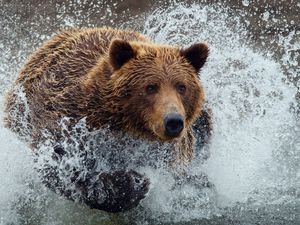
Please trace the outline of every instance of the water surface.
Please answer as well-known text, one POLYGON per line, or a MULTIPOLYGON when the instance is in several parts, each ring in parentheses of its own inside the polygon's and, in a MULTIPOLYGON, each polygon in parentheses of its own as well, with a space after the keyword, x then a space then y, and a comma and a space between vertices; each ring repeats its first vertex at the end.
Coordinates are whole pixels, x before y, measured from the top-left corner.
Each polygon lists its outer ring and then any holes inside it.
MULTIPOLYGON (((162 170, 144 168, 144 172, 151 178, 152 186, 149 195, 138 208, 124 214, 112 215, 85 207, 57 196, 42 186, 35 170, 30 149, 12 133, 1 125, 0 130, 1 149, 0 154, 0 224, 60 225, 71 224, 200 224, 300 224, 300 141, 299 104, 296 99, 299 88, 300 35, 297 26, 291 26, 291 20, 281 21, 278 29, 286 27, 286 31, 270 35, 261 31, 254 31, 251 16, 257 17, 251 5, 252 1, 242 1, 242 9, 236 9, 225 4, 202 4, 198 3, 184 5, 179 3, 165 4, 163 8, 156 7, 138 17, 114 14, 114 4, 94 3, 83 1, 75 1, 69 4, 40 5, 44 10, 38 11, 26 21, 26 15, 36 6, 24 3, 24 9, 19 9, 12 13, 11 5, 2 3, 0 24, 3 30, 0 41, 0 71, 1 111, 3 107, 3 97, 29 53, 50 36, 55 28, 70 26, 96 26, 109 24, 117 27, 137 29, 157 42, 183 46, 199 41, 204 41, 209 44, 211 51, 208 62, 201 72, 200 78, 205 88, 208 106, 213 110, 214 133, 209 149, 210 157, 204 161, 200 152, 190 168, 192 174, 207 173, 210 180, 215 186, 216 192, 200 188, 194 184, 188 184, 179 189, 172 189, 174 179, 162 170), (49 11, 47 17, 42 13, 49 11)), ((278 12, 272 11, 267 7, 258 21, 267 24, 257 26, 271 27, 269 31, 274 32, 278 12)), ((300 7, 295 3, 294 8, 300 7)))

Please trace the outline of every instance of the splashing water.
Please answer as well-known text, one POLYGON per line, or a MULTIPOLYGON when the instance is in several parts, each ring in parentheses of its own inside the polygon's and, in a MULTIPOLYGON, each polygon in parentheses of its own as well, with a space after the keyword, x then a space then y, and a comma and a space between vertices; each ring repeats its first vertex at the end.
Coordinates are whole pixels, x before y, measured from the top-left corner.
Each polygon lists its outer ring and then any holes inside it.
MULTIPOLYGON (((247 30, 241 23, 241 17, 223 8, 195 4, 189 7, 177 3, 165 9, 159 9, 147 15, 142 32, 157 42, 186 46, 197 41, 206 41, 210 47, 210 57, 200 76, 206 92, 207 104, 213 111, 214 134, 209 147, 210 158, 203 162, 200 156, 190 165, 189 172, 193 175, 206 173, 213 184, 216 191, 201 187, 196 181, 174 189, 175 179, 162 168, 154 169, 147 167, 141 168, 151 179, 152 187, 147 198, 143 200, 140 206, 134 210, 118 216, 112 216, 60 198, 44 187, 41 183, 35 171, 30 149, 13 134, 1 125, 0 130, 0 138, 2 146, 0 153, 1 175, 0 194, 0 224, 110 224, 176 224, 227 224, 300 224, 300 143, 299 139, 300 129, 299 118, 296 113, 298 107, 295 98, 297 87, 293 84, 286 82, 287 75, 295 78, 299 77, 299 63, 296 55, 287 53, 279 60, 272 59, 272 53, 258 48, 251 42, 247 30)), ((14 66, 20 67, 18 59, 10 61, 9 53, 3 56, 0 62, 2 83, 0 89, 4 91, 16 73, 14 66)), ((291 42, 299 33, 295 31, 288 37, 280 37, 277 43, 289 50, 299 49, 300 40, 291 42)), ((137 141, 139 152, 144 154, 148 147, 137 141)), ((76 166, 80 165, 79 158, 73 157, 67 162, 76 166)), ((102 140, 101 144, 113 146, 114 140, 102 140)), ((25 57, 20 50, 16 57, 22 62, 25 57)), ((141 155, 134 155, 133 164, 140 160, 141 155)), ((99 165, 106 169, 110 165, 103 162, 99 165)))

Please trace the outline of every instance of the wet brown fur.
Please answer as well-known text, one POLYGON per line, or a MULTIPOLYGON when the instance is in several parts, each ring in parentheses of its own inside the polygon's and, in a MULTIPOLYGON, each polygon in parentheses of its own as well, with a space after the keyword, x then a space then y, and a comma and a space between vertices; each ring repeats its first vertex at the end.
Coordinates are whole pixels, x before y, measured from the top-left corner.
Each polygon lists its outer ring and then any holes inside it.
MULTIPOLYGON (((177 161, 185 163, 191 160, 194 154, 194 138, 191 126, 200 115, 204 100, 204 93, 197 73, 200 68, 196 68, 191 65, 192 57, 188 60, 184 56, 185 50, 171 46, 155 44, 137 32, 106 28, 96 28, 94 29, 70 29, 57 34, 34 53, 23 67, 15 84, 23 86, 30 109, 30 131, 33 145, 39 143, 42 137, 41 131, 46 130, 55 133, 58 128, 57 121, 66 116, 73 118, 75 122, 85 117, 89 127, 97 129, 108 125, 114 130, 122 130, 136 137, 152 140, 166 141, 175 143, 174 151, 177 161), (185 120, 185 128, 179 137, 172 139, 165 137, 163 133, 163 115, 174 110, 182 115, 185 120), (125 46, 118 46, 118 40, 126 40, 133 49, 127 53, 132 57, 122 65, 118 63, 120 59, 114 59, 109 55, 123 48, 127 51, 125 46), (145 93, 145 87, 149 84, 159 84, 158 92, 150 95, 145 93), (183 95, 176 92, 176 86, 179 82, 186 86, 186 90, 183 95), (115 39, 115 45, 111 44, 115 39)), ((10 116, 10 112, 15 106, 17 96, 13 90, 7 94, 6 113, 6 125, 13 130, 18 131, 12 124, 14 118, 10 116)), ((204 52, 204 63, 207 56, 207 48, 204 52)), ((20 111, 25 110, 19 105, 20 111)))

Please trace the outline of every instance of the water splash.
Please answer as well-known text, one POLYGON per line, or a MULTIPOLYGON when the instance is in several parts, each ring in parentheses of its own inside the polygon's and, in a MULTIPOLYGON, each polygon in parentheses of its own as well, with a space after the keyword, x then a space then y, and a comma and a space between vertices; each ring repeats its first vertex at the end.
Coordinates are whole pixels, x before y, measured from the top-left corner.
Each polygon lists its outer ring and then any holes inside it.
MULTIPOLYGON (((291 188, 299 187, 299 142, 297 137, 299 133, 299 127, 296 123, 297 119, 290 111, 291 104, 295 104, 295 95, 297 91, 293 84, 285 84, 282 80, 286 77, 285 70, 294 73, 294 76, 300 76, 288 65, 296 63, 294 59, 287 64, 281 64, 270 57, 266 50, 255 51, 251 42, 246 43, 247 31, 239 21, 239 17, 230 15, 226 10, 207 6, 193 5, 189 7, 178 5, 165 10, 156 12, 147 18, 144 32, 152 37, 155 41, 174 44, 184 43, 188 44, 198 41, 207 41, 211 47, 211 55, 208 62, 200 76, 205 87, 208 104, 214 114, 214 133, 210 148, 211 156, 203 167, 218 190, 218 204, 224 206, 251 201, 253 203, 242 206, 250 208, 261 200, 258 196, 262 197, 266 193, 264 200, 268 199, 266 204, 279 204, 273 199, 281 199, 280 192, 284 192, 291 188), (273 196, 270 191, 274 190, 273 196)), ((299 204, 299 195, 292 193, 283 197, 292 204, 299 204)), ((295 216, 297 211, 293 211, 295 216)))
MULTIPOLYGON (((0 173, 4 179, 0 188, 0 224, 24 224, 24 221, 31 224, 90 224, 113 223, 159 224, 167 223, 214 224, 226 222, 236 224, 253 224, 257 223, 296 224, 300 221, 300 145, 299 141, 300 123, 296 113, 299 107, 294 99, 298 88, 293 84, 287 82, 287 76, 295 80, 299 79, 299 47, 300 41, 296 39, 298 32, 291 32, 288 37, 279 36, 279 40, 272 40, 287 49, 280 59, 275 59, 273 53, 263 49, 258 49, 249 37, 248 31, 241 21, 241 17, 228 9, 216 6, 193 5, 189 6, 176 3, 166 9, 159 9, 147 15, 143 32, 157 42, 186 46, 197 41, 205 41, 209 44, 211 51, 210 57, 200 76, 206 91, 207 103, 214 113, 214 134, 210 147, 211 157, 203 163, 200 159, 195 160, 189 170, 191 176, 206 172, 216 189, 216 193, 209 189, 201 188, 197 180, 183 185, 177 189, 173 187, 177 180, 163 169, 139 168, 151 178, 152 186, 149 195, 142 203, 140 207, 117 218, 62 199, 50 192, 42 186, 33 169, 30 150, 11 133, 2 127, 0 133, 3 146, 0 159, 2 167, 0 173)), ((16 72, 5 65, 10 65, 8 55, 1 61, 1 67, 6 75, 1 77, 4 81, 0 89, 5 89, 6 84, 10 83, 14 75, 9 78, 7 74, 12 74, 16 72)), ((19 66, 19 60, 26 57, 19 52, 20 57, 10 64, 19 66)), ((64 24, 73 23, 73 19, 64 20, 64 24)), ((141 152, 148 148, 139 143, 141 152)), ((110 165, 103 162, 99 165, 104 168, 110 165)), ((73 166, 81 163, 72 161, 73 166)), ((70 158, 76 161, 76 157, 70 158)))

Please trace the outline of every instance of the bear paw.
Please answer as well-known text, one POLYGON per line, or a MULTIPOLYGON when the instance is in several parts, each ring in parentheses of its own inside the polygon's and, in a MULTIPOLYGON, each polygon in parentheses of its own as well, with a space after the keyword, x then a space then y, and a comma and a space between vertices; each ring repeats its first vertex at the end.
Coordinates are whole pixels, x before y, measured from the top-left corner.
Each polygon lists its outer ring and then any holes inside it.
POLYGON ((149 190, 150 182, 148 178, 132 170, 129 171, 122 170, 111 173, 101 173, 98 178, 98 182, 94 183, 93 194, 93 203, 89 205, 93 208, 115 213, 118 212, 123 212, 127 210, 131 209, 137 206, 141 200, 145 197, 149 190))

